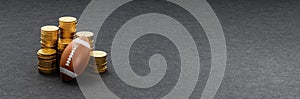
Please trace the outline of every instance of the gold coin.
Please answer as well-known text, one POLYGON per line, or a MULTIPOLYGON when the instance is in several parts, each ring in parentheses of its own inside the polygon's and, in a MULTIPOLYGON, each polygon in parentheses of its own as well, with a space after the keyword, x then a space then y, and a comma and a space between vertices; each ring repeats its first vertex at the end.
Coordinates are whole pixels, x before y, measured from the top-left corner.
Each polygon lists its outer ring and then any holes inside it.
POLYGON ((71 35, 62 35, 58 38, 63 39, 73 39, 73 36, 71 35))
POLYGON ((106 61, 107 63, 106 58, 95 58, 95 62, 96 64, 100 64, 101 65, 106 63, 106 61))
POLYGON ((106 61, 106 56, 102 57, 97 57, 91 56, 95 58, 95 61, 106 61))
POLYGON ((55 59, 56 58, 56 54, 52 55, 39 55, 38 53, 38 59, 42 59, 47 60, 55 59))
POLYGON ((103 73, 107 71, 107 66, 102 66, 104 67, 92 67, 92 72, 97 73, 103 73))
POLYGON ((73 37, 74 39, 73 34, 62 34, 62 36, 61 34, 59 38, 62 39, 73 39, 73 37))
POLYGON ((59 25, 60 23, 59 28, 60 26, 60 32, 68 33, 73 32, 71 33, 76 32, 76 23, 64 23, 60 22, 59 25))
POLYGON ((48 46, 56 46, 57 42, 58 41, 52 41, 45 39, 41 39, 40 43, 45 45, 48 46))
POLYGON ((44 74, 51 74, 55 73, 56 69, 56 67, 51 68, 47 68, 39 67, 38 65, 38 69, 39 73, 44 74))
POLYGON ((72 36, 75 34, 76 30, 76 26, 71 26, 73 27, 61 27, 60 32, 60 36, 64 35, 68 35, 72 34, 72 36))
POLYGON ((57 47, 53 46, 48 46, 41 44, 41 48, 48 48, 55 49, 57 47))
POLYGON ((68 23, 72 22, 76 22, 78 20, 74 17, 70 16, 63 16, 65 17, 60 17, 59 20, 60 22, 64 22, 68 23))
POLYGON ((58 51, 63 52, 66 47, 67 46, 58 46, 57 49, 58 51))
POLYGON ((55 42, 50 42, 52 43, 47 42, 43 42, 43 40, 41 40, 40 43, 41 44, 41 48, 55 48, 57 43, 55 42))
POLYGON ((45 26, 41 27, 41 31, 48 32, 54 32, 59 30, 60 29, 56 26, 50 25, 45 26))
POLYGON ((103 51, 92 51, 90 54, 90 56, 97 57, 106 57, 107 55, 107 53, 103 51))
POLYGON ((63 44, 67 44, 71 43, 73 39, 58 39, 58 43, 63 44))
POLYGON ((46 48, 42 48, 44 49, 39 49, 37 53, 39 55, 46 55, 44 56, 52 55, 56 54, 56 50, 54 49, 46 48))
POLYGON ((107 69, 107 68, 106 64, 105 66, 103 66, 97 69, 103 70, 107 69))
POLYGON ((94 43, 93 42, 91 43, 90 41, 90 47, 91 51, 93 51, 95 47, 94 43))
POLYGON ((74 34, 74 38, 84 37, 82 36, 84 36, 88 38, 90 42, 90 44, 91 46, 94 42, 93 38, 94 40, 94 33, 89 31, 81 31, 79 32, 78 32, 74 34))
POLYGON ((56 57, 55 59, 47 60, 43 59, 39 59, 38 64, 38 66, 45 68, 51 68, 56 67, 56 57))
POLYGON ((90 38, 94 36, 94 33, 89 31, 80 31, 76 33, 75 36, 80 37, 84 36, 88 38, 90 38))
POLYGON ((59 18, 59 26, 62 30, 67 29, 68 29, 68 28, 72 30, 76 29, 76 27, 77 19, 74 17, 68 16, 63 17, 59 18))
POLYGON ((103 73, 106 72, 107 68, 107 66, 103 66, 105 67, 97 68, 97 70, 99 73, 103 73))
POLYGON ((74 29, 69 28, 65 29, 61 29, 60 35, 63 35, 66 34, 64 35, 69 34, 75 34, 76 30, 76 27, 73 27, 74 29))
POLYGON ((40 59, 47 59, 45 60, 50 59, 55 59, 56 58, 56 54, 51 55, 47 55, 37 54, 39 60, 40 59))
POLYGON ((57 48, 59 51, 63 52, 63 50, 67 47, 70 42, 68 41, 59 41, 57 48))
POLYGON ((107 66, 106 65, 101 67, 89 66, 89 68, 90 68, 92 72, 97 73, 103 73, 107 71, 107 66))
POLYGON ((63 49, 69 44, 58 43, 58 44, 57 48, 59 49, 63 49))
POLYGON ((103 62, 105 63, 96 63, 96 66, 99 67, 103 67, 107 65, 107 62, 103 62))
POLYGON ((50 33, 52 32, 48 33, 43 33, 42 31, 41 35, 41 39, 48 39, 52 41, 56 41, 58 37, 58 32, 56 33, 54 32, 50 33))
POLYGON ((75 32, 76 30, 77 24, 75 23, 62 23, 62 22, 60 23, 64 25, 59 25, 60 31, 63 32, 75 32))
POLYGON ((62 48, 58 49, 58 52, 61 53, 63 52, 65 48, 62 48))
POLYGON ((68 22, 59 22, 59 28, 64 30, 68 31, 76 29, 77 25, 76 22, 66 23, 68 22))
POLYGON ((53 44, 57 42, 58 36, 54 36, 50 37, 40 37, 40 40, 44 43, 46 43, 53 44))
POLYGON ((94 41, 90 41, 89 44, 92 46, 94 46, 94 41))
POLYGON ((94 46, 94 42, 93 39, 90 43, 91 46, 94 46))

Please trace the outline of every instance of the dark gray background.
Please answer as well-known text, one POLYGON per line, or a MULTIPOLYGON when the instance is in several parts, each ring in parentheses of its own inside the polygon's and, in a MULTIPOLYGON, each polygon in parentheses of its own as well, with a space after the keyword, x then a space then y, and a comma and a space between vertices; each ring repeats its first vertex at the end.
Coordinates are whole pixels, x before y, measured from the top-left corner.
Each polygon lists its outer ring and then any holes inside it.
MULTIPOLYGON (((299 38, 300 26, 300 0, 218 0, 208 0, 218 17, 223 27, 225 35, 227 47, 227 64, 224 78, 215 98, 218 99, 239 99, 243 98, 258 99, 263 99, 284 98, 295 99, 300 98, 300 69, 299 64, 300 52, 300 42, 299 38)), ((6 99, 11 98, 78 98, 80 99, 84 97, 76 83, 77 82, 63 83, 57 74, 49 76, 40 75, 37 71, 37 62, 36 51, 40 48, 39 41, 39 30, 41 26, 49 24, 57 25, 57 20, 60 16, 69 15, 79 17, 81 13, 89 1, 83 0, 0 0, 0 27, 1 31, 0 36, 0 43, 1 47, 0 60, 1 71, 0 80, 0 98, 6 99)), ((192 99, 200 95, 193 94, 192 99)), ((113 73, 109 72, 103 76, 113 73)), ((109 82, 113 82, 106 78, 109 82)))

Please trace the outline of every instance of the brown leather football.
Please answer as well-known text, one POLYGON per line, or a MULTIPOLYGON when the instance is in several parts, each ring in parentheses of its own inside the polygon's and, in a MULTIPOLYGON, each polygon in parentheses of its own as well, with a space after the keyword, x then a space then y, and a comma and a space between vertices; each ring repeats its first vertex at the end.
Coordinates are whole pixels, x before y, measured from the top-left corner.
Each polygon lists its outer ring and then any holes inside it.
POLYGON ((67 81, 68 81, 72 80, 83 72, 87 66, 90 58, 90 48, 89 41, 87 37, 79 37, 81 38, 74 39, 65 49, 62 54, 60 61, 60 73, 62 80, 67 81))

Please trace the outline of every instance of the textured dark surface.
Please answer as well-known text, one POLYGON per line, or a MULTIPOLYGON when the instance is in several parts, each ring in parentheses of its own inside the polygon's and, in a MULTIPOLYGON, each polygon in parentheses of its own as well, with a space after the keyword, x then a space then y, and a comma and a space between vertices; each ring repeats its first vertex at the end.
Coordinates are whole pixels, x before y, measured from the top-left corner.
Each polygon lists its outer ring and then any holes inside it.
MULTIPOLYGON (((227 47, 227 65, 223 81, 215 97, 217 99, 279 99, 300 99, 300 73, 299 60, 300 56, 299 52, 300 48, 299 32, 300 32, 300 0, 208 0, 218 17, 222 25, 225 35, 227 47)), ((1 31, 0 36, 0 57, 0 99, 15 98, 22 98, 29 99, 33 97, 38 99, 43 98, 61 98, 82 99, 84 97, 76 83, 77 82, 63 83, 57 74, 49 76, 40 75, 37 71, 37 61, 36 52, 39 47, 39 30, 41 26, 49 24, 57 25, 57 20, 60 16, 69 15, 79 17, 81 13, 89 1, 81 0, 0 0, 0 27, 1 31)), ((195 98, 200 96, 201 89, 195 89, 196 93, 190 98, 195 98)), ((109 78, 104 76, 105 83, 112 82, 109 78)), ((144 69, 140 67, 137 67, 136 71, 144 69)), ((204 87, 201 84, 199 88, 204 87)), ((120 95, 124 97, 129 95, 120 95)), ((112 89, 114 92, 116 89, 112 89)))
POLYGON ((276 98, 287 99, 300 99, 300 69, 299 65, 300 63, 299 59, 300 41, 299 39, 300 35, 300 27, 299 16, 300 2, 296 0, 255 0, 251 1, 211 0, 211 4, 220 20, 225 34, 227 47, 227 53, 228 57, 226 70, 224 78, 220 88, 215 98, 221 99, 222 98, 228 99, 233 98, 243 98, 266 99, 272 99, 276 98))

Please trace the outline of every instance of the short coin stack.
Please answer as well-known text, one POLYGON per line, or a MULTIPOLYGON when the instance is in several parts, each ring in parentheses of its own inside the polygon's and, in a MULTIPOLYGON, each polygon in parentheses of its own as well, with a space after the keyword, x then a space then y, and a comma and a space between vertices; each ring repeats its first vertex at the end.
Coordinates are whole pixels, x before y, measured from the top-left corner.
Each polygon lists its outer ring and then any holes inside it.
POLYGON ((107 63, 106 56, 107 58, 107 53, 103 51, 92 51, 91 53, 91 57, 92 55, 95 59, 96 66, 94 68, 95 72, 98 73, 102 73, 106 72, 107 68, 107 63))
POLYGON ((58 36, 59 28, 56 26, 49 25, 47 26, 43 26, 41 29, 41 42, 40 40, 41 45, 41 49, 39 49, 37 53, 38 59, 38 69, 41 74, 51 74, 55 72, 56 70, 57 65, 56 64, 56 49, 58 36))
MULTIPOLYGON (((58 53, 58 59, 60 59, 60 57, 62 53, 64 50, 73 39, 73 36, 76 31, 76 29, 77 19, 74 17, 68 16, 63 17, 59 18, 59 23, 60 31, 59 36, 57 49, 58 53)), ((59 60, 58 62, 59 65, 59 60)))
POLYGON ((94 33, 89 31, 81 31, 77 32, 74 36, 74 39, 80 37, 84 36, 88 38, 91 46, 91 51, 94 50, 94 39, 93 41, 94 37, 94 33))

